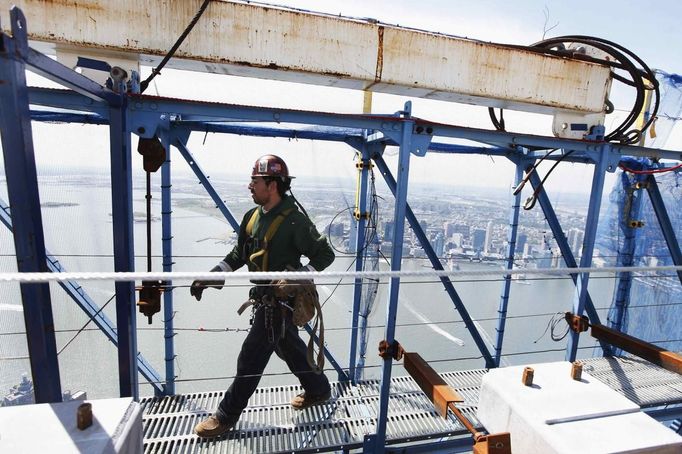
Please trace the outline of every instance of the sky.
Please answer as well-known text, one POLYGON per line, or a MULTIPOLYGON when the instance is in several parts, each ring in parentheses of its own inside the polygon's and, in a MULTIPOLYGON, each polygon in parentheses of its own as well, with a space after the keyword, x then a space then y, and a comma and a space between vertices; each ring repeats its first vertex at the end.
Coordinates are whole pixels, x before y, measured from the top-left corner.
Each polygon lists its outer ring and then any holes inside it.
MULTIPOLYGON (((383 22, 493 42, 527 45, 548 37, 572 34, 590 35, 614 41, 638 55, 651 67, 682 75, 682 27, 678 24, 682 13, 682 2, 670 0, 653 3, 626 0, 616 1, 513 1, 491 0, 464 1, 424 0, 419 2, 400 0, 361 0, 329 1, 299 0, 275 1, 269 3, 344 16, 373 18, 383 22)), ((348 113, 362 112, 362 93, 358 91, 291 83, 165 69, 155 80, 148 93, 169 96, 253 105, 348 113)), ((344 144, 195 134, 188 144, 198 163, 208 172, 243 174, 246 183, 253 162, 259 155, 272 152, 282 155, 289 163, 292 173, 305 179, 320 176, 339 178, 345 181, 354 179, 353 150, 344 144)), ((514 167, 503 158, 451 156, 430 154, 422 158, 412 157, 410 179, 415 182, 463 186, 509 188, 513 183, 514 167)), ((108 138, 98 128, 80 125, 61 125, 60 140, 55 144, 53 125, 35 125, 37 155, 52 156, 56 145, 61 148, 59 165, 106 166, 108 161, 108 138)), ((430 100, 414 99, 384 94, 374 94, 372 112, 389 114, 402 109, 404 102, 409 99, 413 102, 413 114, 421 118, 464 126, 492 129, 486 108, 430 100)), ((577 164, 559 166, 547 184, 548 189, 589 192, 592 167, 577 164)), ((508 130, 551 136, 551 120, 549 116, 508 111, 505 115, 508 130)), ((674 134, 665 148, 682 149, 680 134, 674 134)), ((387 160, 394 161, 397 150, 388 149, 387 160)), ((180 174, 189 170, 181 163, 174 167, 180 174)), ((627 109, 629 98, 615 108, 627 109)), ((615 119, 607 117, 606 126, 617 124, 615 119)), ((150 68, 142 68, 142 78, 149 74, 150 68)), ((614 180, 611 174, 607 183, 614 180)))

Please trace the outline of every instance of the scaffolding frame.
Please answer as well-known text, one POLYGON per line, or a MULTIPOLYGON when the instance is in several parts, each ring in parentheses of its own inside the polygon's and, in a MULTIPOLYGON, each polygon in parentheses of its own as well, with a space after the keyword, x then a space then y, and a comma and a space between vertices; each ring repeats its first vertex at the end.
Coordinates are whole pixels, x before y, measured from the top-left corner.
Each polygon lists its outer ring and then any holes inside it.
MULTIPOLYGON (((394 220, 407 220, 436 270, 444 269, 409 205, 407 195, 411 159, 424 156, 428 152, 481 154, 505 157, 517 163, 516 178, 518 182, 523 167, 546 155, 546 150, 557 148, 565 152, 545 158, 595 165, 580 268, 590 268, 606 171, 614 172, 623 157, 643 157, 682 160, 680 152, 608 143, 598 138, 582 141, 440 124, 411 116, 411 102, 392 115, 357 115, 179 100, 128 93, 122 81, 107 89, 29 47, 23 13, 17 8, 11 9, 12 35, 0 34, 0 128, 11 212, 4 224, 12 227, 19 272, 52 271, 44 243, 37 177, 30 120, 92 123, 108 125, 110 134, 114 267, 117 272, 134 271, 131 148, 131 134, 146 138, 158 137, 168 150, 173 145, 187 161, 233 229, 238 230, 238 223, 185 145, 193 131, 344 142, 362 153, 363 162, 372 161, 378 168, 395 197, 394 220), (26 86, 25 71, 29 69, 58 83, 67 89, 39 89, 26 86), (399 146, 397 175, 393 175, 382 156, 386 146, 399 146), (436 137, 474 141, 483 146, 466 146, 433 141, 436 137), (30 105, 61 109, 67 112, 31 110, 30 105), (259 122, 258 126, 233 122, 259 122)), ((140 357, 137 350, 134 282, 116 282, 116 330, 108 333, 117 340, 120 395, 139 399, 138 368, 151 381, 157 394, 174 394, 172 292, 165 292, 166 331, 165 380, 140 357)), ((37 403, 61 401, 61 393, 49 289, 46 283, 22 283, 21 289, 37 403)), ((486 368, 499 367, 510 287, 508 275, 502 287, 496 343, 492 352, 484 342, 449 277, 439 278, 483 357, 486 368)), ((378 452, 384 450, 392 359, 387 357, 382 366, 380 399, 376 433, 367 437, 364 444, 378 452)), ((170 157, 162 169, 163 245, 163 271, 172 271, 171 198, 170 157)), ((569 269, 577 266, 544 188, 536 175, 530 178, 569 269)), ((649 178, 649 191, 676 266, 682 264, 677 242, 653 176, 649 178)), ((331 352, 325 352, 342 379, 354 381, 358 330, 358 305, 354 303, 351 321, 351 363, 345 367, 334 360, 331 352)), ((385 341, 394 343, 401 279, 393 276, 389 284, 385 341)), ((588 273, 572 275, 576 286, 573 313, 597 317, 587 289, 588 273)), ((516 196, 511 204, 507 267, 512 265, 520 203, 516 196)), ((392 242, 392 257, 401 257, 406 224, 396 221, 392 242)), ((572 333, 567 345, 566 360, 574 361, 580 334, 572 333)), ((401 260, 391 260, 391 271, 401 271, 401 260)), ((367 204, 365 190, 360 195, 360 209, 367 204)), ((363 286, 355 284, 355 302, 363 286)), ((366 189, 367 171, 360 177, 366 189)))

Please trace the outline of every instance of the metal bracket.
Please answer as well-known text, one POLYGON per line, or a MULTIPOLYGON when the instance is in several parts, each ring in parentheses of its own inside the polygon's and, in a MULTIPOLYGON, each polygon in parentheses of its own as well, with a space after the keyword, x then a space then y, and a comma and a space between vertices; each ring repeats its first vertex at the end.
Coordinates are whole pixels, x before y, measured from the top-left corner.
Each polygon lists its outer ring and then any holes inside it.
POLYGON ((578 316, 570 312, 565 312, 565 318, 571 330, 572 330, 576 333, 579 333, 587 331, 589 327, 589 321, 588 317, 584 315, 582 316, 578 316))
POLYGON ((379 344, 379 355, 384 359, 389 359, 394 358, 397 362, 401 360, 405 352, 403 348, 397 340, 395 340, 389 344, 387 340, 382 340, 379 344))

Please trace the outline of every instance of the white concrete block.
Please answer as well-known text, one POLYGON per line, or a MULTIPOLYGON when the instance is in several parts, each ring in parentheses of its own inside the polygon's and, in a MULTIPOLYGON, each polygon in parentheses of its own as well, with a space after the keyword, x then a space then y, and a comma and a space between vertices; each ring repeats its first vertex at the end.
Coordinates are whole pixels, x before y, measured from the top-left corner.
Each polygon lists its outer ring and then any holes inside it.
POLYGON ((142 453, 142 413, 139 405, 130 398, 115 399, 91 400, 85 401, 92 404, 93 424, 85 430, 78 430, 76 416, 78 407, 84 401, 75 401, 53 404, 40 404, 0 408, 0 453, 90 453, 94 454, 107 453, 122 453, 131 454, 142 453))
POLYGON ((510 431, 513 452, 532 453, 662 453, 682 453, 682 438, 639 410, 638 406, 604 384, 583 372, 581 381, 573 380, 570 375, 571 363, 565 362, 531 365, 535 372, 532 386, 526 386, 521 382, 524 366, 493 369, 483 377, 478 408, 478 418, 490 433, 510 431))

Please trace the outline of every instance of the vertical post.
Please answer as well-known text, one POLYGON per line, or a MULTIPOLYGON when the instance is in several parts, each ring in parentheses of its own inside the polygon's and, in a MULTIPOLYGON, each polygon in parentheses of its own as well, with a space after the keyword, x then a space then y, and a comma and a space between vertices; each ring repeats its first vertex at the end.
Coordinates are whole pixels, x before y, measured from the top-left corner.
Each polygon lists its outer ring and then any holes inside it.
MULTIPOLYGON (((171 191, 172 183, 171 152, 169 135, 165 130, 160 138, 166 151, 166 160, 161 169, 161 191, 162 243, 162 268, 165 273, 173 271, 172 226, 172 198, 171 191)), ((174 346, 174 313, 172 281, 166 281, 166 287, 163 294, 164 300, 164 328, 165 350, 164 358, 165 362, 165 385, 164 390, 166 395, 175 395, 175 378, 174 363, 175 359, 174 346)))
MULTIPOLYGON (((356 189, 358 192, 357 197, 355 221, 357 224, 357 230, 355 250, 356 256, 355 271, 359 272, 363 270, 364 260, 364 256, 367 252, 365 247, 366 235, 365 227, 367 222, 367 195, 369 168, 371 162, 368 156, 366 141, 363 145, 362 151, 357 164, 358 168, 358 183, 356 189)), ((358 342, 358 336, 365 333, 360 333, 358 328, 359 314, 362 295, 363 278, 356 277, 354 281, 354 290, 353 309, 351 319, 351 331, 349 365, 349 373, 352 383, 356 384, 362 372, 361 368, 356 369, 358 342)), ((366 326, 365 322, 362 326, 366 326)))
MULTIPOLYGON (((655 178, 654 175, 648 175, 646 187, 654 210, 670 253, 674 266, 682 266, 682 253, 673 227, 655 178)), ((682 283, 682 271, 677 271, 680 282, 682 283)))
MULTIPOLYGON (((22 272, 48 272, 35 159, 30 118, 28 94, 25 75, 25 66, 22 61, 10 59, 15 54, 27 51, 26 24, 22 13, 14 8, 11 16, 14 39, 0 33, 0 127, 7 188, 11 210, 13 236, 17 262, 17 271, 22 272)), ((62 397, 49 283, 23 283, 20 285, 30 362, 36 403, 60 402, 62 397)))
MULTIPOLYGON (((453 284, 447 276, 441 276, 440 279, 446 291, 451 299, 484 359, 487 367, 491 368, 495 366, 493 356, 468 312, 464 303, 458 294, 453 284)), ((411 208, 409 204, 406 204, 406 216, 409 223, 431 263, 434 269, 439 271, 444 269, 440 260, 431 246, 425 234, 411 208)), ((381 155, 373 156, 378 168, 389 188, 393 193, 397 198, 397 184, 381 155)))
MULTIPOLYGON (((541 187, 541 181, 536 172, 532 172, 529 180, 534 190, 537 191, 537 198, 543 211, 543 213, 551 230, 563 257, 567 268, 576 268, 577 264, 574 257, 560 223, 547 194, 543 187, 541 187)), ((585 309, 591 322, 601 323, 588 291, 585 295, 586 301, 585 309)), ((576 274, 570 274, 575 286, 577 285, 578 279, 576 274)))
MULTIPOLYGON (((402 132, 399 153, 397 176, 397 187, 395 199, 394 218, 394 232, 391 259, 391 271, 400 271, 402 258, 409 171, 412 135, 414 121, 410 119, 411 104, 408 100, 405 106, 406 115, 402 125, 402 132)), ((376 435, 373 452, 380 453, 384 451, 385 444, 392 365, 393 360, 390 356, 383 360, 382 370, 380 400, 377 420, 376 435)), ((400 282, 400 277, 391 277, 389 286, 387 316, 385 335, 385 339, 391 346, 395 339, 395 330, 400 282)))
MULTIPOLYGON (((504 335, 511 282, 511 276, 507 274, 504 278, 498 311, 498 317, 496 330, 495 355, 495 366, 499 367, 501 359, 502 348, 504 335)), ((520 191, 515 195, 512 194, 512 209, 510 215, 508 234, 508 241, 506 263, 506 270, 513 270, 517 236, 520 207, 521 193, 520 191)), ((523 179, 525 160, 516 164, 515 187, 519 185, 523 179)))
MULTIPOLYGON (((611 145, 607 143, 601 145, 601 151, 598 160, 595 164, 591 190, 582 251, 583 251, 580 262, 580 268, 586 268, 591 267, 601 204, 603 189, 609 154, 611 150, 611 145)), ((580 317, 584 313, 588 292, 589 273, 581 273, 577 275, 576 290, 573 307, 573 313, 580 317)), ((576 357, 579 339, 579 333, 570 330, 567 345, 566 360, 570 362, 575 361, 576 357)))
MULTIPOLYGON (((134 272, 133 220, 132 197, 131 138, 126 126, 126 113, 127 97, 121 94, 121 106, 110 106, 110 141, 113 239, 114 272, 134 272)), ((116 313, 118 340, 119 385, 121 398, 132 396, 135 400, 139 399, 138 377, 136 366, 137 350, 136 327, 136 311, 134 282, 121 282, 115 282, 116 298, 116 313)))

